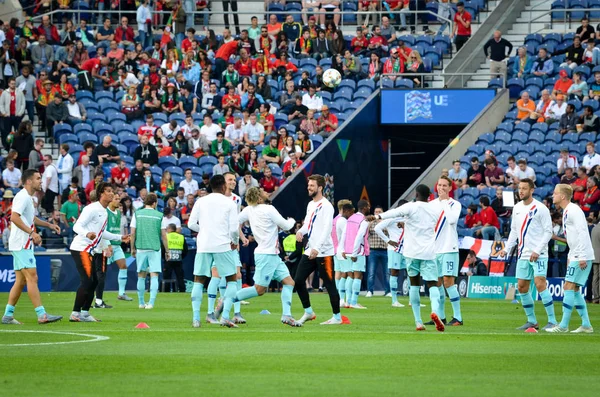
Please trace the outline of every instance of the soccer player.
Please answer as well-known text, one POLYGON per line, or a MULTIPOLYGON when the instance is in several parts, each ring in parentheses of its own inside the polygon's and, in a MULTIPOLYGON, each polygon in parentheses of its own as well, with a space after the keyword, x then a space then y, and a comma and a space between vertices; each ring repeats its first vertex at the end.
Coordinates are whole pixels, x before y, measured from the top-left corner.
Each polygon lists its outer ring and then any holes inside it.
POLYGON ((119 234, 114 234, 106 230, 108 219, 106 208, 113 199, 114 194, 111 184, 100 182, 95 189, 98 200, 83 209, 73 228, 76 235, 70 247, 70 251, 80 276, 81 282, 76 295, 73 311, 68 321, 75 322, 95 322, 99 321, 88 313, 91 306, 98 281, 97 274, 93 265, 93 256, 95 251, 102 239, 129 242, 129 236, 123 236, 119 234))
POLYGON ((139 309, 153 309, 158 292, 158 281, 159 275, 162 271, 161 244, 161 239, 164 246, 168 246, 166 235, 166 230, 161 229, 163 214, 156 209, 158 202, 158 196, 154 193, 148 193, 144 201, 144 207, 136 211, 133 215, 130 226, 131 228, 131 255, 136 258, 138 276, 137 287, 139 309), (150 299, 147 305, 145 302, 146 276, 148 271, 150 272, 150 299))
MULTIPOLYGON (((375 226, 374 230, 381 239, 388 244, 388 268, 390 272, 390 289, 392 297, 392 307, 405 307, 397 300, 398 280, 400 271, 406 269, 406 265, 403 254, 404 246, 404 232, 403 225, 400 218, 391 218, 380 222, 375 226), (387 235, 383 232, 387 230, 387 235)), ((400 203, 401 206, 407 202, 403 200, 400 203)))
POLYGON ((367 309, 358 303, 358 298, 360 293, 363 274, 366 270, 366 258, 369 254, 368 231, 369 223, 365 218, 370 211, 370 205, 368 201, 364 200, 360 200, 357 204, 358 212, 347 218, 346 227, 340 240, 344 243, 342 255, 343 259, 348 259, 352 262, 351 267, 353 281, 350 308, 357 309, 367 309))
POLYGON ((346 204, 351 204, 350 200, 343 199, 338 201, 338 215, 333 219, 332 234, 332 239, 334 246, 334 262, 335 280, 336 286, 340 295, 340 306, 345 305, 344 298, 346 291, 346 286, 345 288, 347 274, 341 270, 341 263, 346 260, 341 257, 341 250, 340 252, 340 256, 337 255, 338 251, 344 244, 340 245, 342 234, 345 229, 346 219, 342 214, 343 206, 346 204))
MULTIPOLYGON (((460 297, 455 280, 458 275, 459 261, 459 253, 457 224, 460 217, 462 206, 458 201, 448 196, 452 188, 452 180, 446 176, 441 176, 437 182, 438 199, 433 200, 433 203, 437 203, 442 209, 435 226, 435 241, 436 261, 438 273, 438 281, 437 285, 440 295, 440 301, 438 315, 443 323, 446 325, 445 304, 446 289, 453 309, 453 319, 447 324, 450 326, 463 326, 463 321, 460 306, 460 297)), ((435 325, 431 321, 430 325, 435 325)))
POLYGON ((294 327, 303 326, 291 316, 291 306, 294 284, 288 269, 279 256, 278 240, 279 236, 279 228, 285 231, 290 230, 295 224, 295 220, 291 218, 285 220, 273 206, 264 204, 260 189, 253 187, 247 190, 245 199, 249 206, 242 211, 239 216, 239 222, 242 224, 249 221, 254 237, 258 245, 254 251, 255 263, 254 286, 238 290, 233 302, 264 295, 273 279, 283 283, 281 298, 283 313, 281 319, 282 323, 294 327))
POLYGON ((427 203, 431 191, 428 186, 421 184, 416 187, 416 201, 407 203, 397 208, 389 210, 379 215, 366 217, 369 220, 402 218, 404 225, 404 253, 410 280, 410 290, 409 294, 417 331, 422 331, 426 329, 422 321, 420 310, 420 292, 421 278, 425 281, 429 289, 431 304, 431 317, 438 331, 443 332, 445 327, 438 315, 440 297, 437 286, 438 274, 435 258, 435 245, 431 243, 435 241, 434 229, 441 211, 438 203, 427 203))
POLYGON ((346 308, 350 308, 352 297, 353 284, 354 282, 352 267, 352 261, 348 258, 344 258, 342 254, 344 250, 344 241, 341 240, 347 225, 347 220, 355 214, 355 209, 350 201, 342 206, 342 215, 336 224, 337 232, 339 236, 339 244, 337 250, 335 250, 335 256, 340 263, 340 269, 345 278, 344 295, 341 294, 340 305, 346 308))
MULTIPOLYGON (((211 270, 212 277, 207 288, 208 300, 207 313, 206 322, 213 324, 219 324, 218 316, 220 315, 223 307, 223 300, 226 288, 226 279, 220 277, 213 263, 211 270), (215 313, 215 304, 217 288, 219 288, 221 297, 215 313)), ((226 189, 225 196, 233 200, 237 207, 238 215, 241 209, 241 198, 233 192, 237 183, 235 174, 231 172, 224 173, 226 184, 226 189)), ((241 301, 234 302, 234 313, 233 322, 237 324, 245 324, 246 321, 241 314, 241 301)), ((242 289, 242 285, 241 262, 239 258, 239 250, 236 249, 234 254, 237 256, 236 281, 238 291, 242 289)), ((248 246, 248 241, 240 230, 239 234, 243 245, 248 246)))
POLYGON ((38 288, 36 264, 33 246, 41 244, 42 238, 35 230, 35 226, 47 227, 60 234, 60 227, 41 220, 35 216, 35 212, 32 196, 41 190, 41 175, 38 170, 29 169, 24 171, 21 177, 23 188, 15 196, 12 203, 11 224, 11 230, 8 247, 13 259, 13 264, 16 280, 10 291, 7 305, 2 320, 2 324, 13 324, 17 325, 22 324, 14 318, 15 307, 25 286, 27 286, 27 292, 36 312, 39 324, 51 323, 61 320, 62 316, 48 314, 42 304, 40 293, 38 288))
POLYGON ((337 325, 342 324, 340 309, 340 298, 334 282, 333 255, 333 242, 331 237, 334 209, 330 202, 323 195, 323 190, 325 186, 325 177, 315 174, 308 178, 307 192, 312 200, 308 203, 306 216, 302 227, 296 234, 297 241, 301 242, 306 234, 308 238, 308 242, 299 264, 294 282, 305 312, 299 321, 302 325, 307 321, 315 320, 316 316, 311 306, 309 294, 306 285, 306 280, 310 274, 318 268, 319 272, 329 296, 333 314, 332 318, 320 324, 323 325, 337 325))
POLYGON ((593 329, 589 319, 586 302, 579 289, 586 284, 594 258, 594 252, 584 212, 575 204, 570 202, 573 192, 571 185, 559 184, 555 188, 553 195, 553 204, 563 209, 563 226, 569 248, 567 272, 565 278, 563 305, 563 316, 561 322, 555 327, 546 329, 547 332, 558 333, 568 332, 568 328, 572 312, 574 306, 582 319, 582 325, 571 333, 593 333, 593 329))
POLYGON ((525 178, 518 183, 518 191, 521 201, 514 206, 512 214, 510 234, 504 250, 498 254, 505 257, 516 246, 518 247, 517 254, 518 259, 516 273, 518 281, 517 287, 527 319, 526 323, 516 330, 526 330, 530 328, 539 328, 534 309, 534 301, 530 289, 530 285, 533 280, 546 310, 548 318, 548 323, 543 329, 552 328, 558 324, 555 317, 552 297, 546 286, 546 279, 548 264, 548 244, 553 234, 553 228, 550 213, 546 206, 533 198, 535 184, 531 179, 525 178))
MULTIPOLYGON (((117 300, 130 301, 134 299, 126 295, 125 291, 127 280, 127 267, 124 254, 120 242, 112 241, 110 243, 112 247, 112 255, 108 260, 108 264, 116 263, 119 270, 118 275, 118 293, 117 300)), ((115 234, 120 233, 121 227, 121 212, 119 208, 120 204, 120 197, 116 194, 113 199, 109 204, 107 208, 108 220, 107 230, 115 234)))
POLYGON ((191 296, 192 300, 193 320, 192 327, 200 328, 200 312, 203 288, 207 278, 211 276, 211 267, 214 261, 219 276, 226 278, 227 284, 225 296, 229 298, 224 305, 224 310, 220 321, 221 325, 233 328, 238 326, 229 319, 232 302, 237 292, 236 271, 238 260, 235 251, 239 241, 239 226, 237 205, 231 199, 225 196, 227 188, 224 175, 216 175, 211 178, 210 183, 212 193, 197 200, 194 205, 187 225, 192 230, 198 232, 197 241, 197 251, 194 266, 194 283, 191 296))

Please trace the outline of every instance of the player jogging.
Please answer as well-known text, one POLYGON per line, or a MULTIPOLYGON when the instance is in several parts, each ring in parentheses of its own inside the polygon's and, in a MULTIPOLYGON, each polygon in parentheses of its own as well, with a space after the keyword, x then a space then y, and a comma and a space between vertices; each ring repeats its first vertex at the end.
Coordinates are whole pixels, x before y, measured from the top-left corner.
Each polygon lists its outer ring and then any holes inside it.
MULTIPOLYGON (((448 324, 450 326, 462 326, 463 322, 460 305, 460 297, 455 280, 458 275, 459 259, 459 252, 457 226, 458 221, 460 217, 462 205, 456 200, 448 196, 452 188, 452 180, 445 176, 441 176, 437 182, 437 186, 438 198, 432 201, 441 207, 441 212, 437 220, 434 231, 435 233, 435 243, 436 261, 438 273, 438 281, 437 285, 440 293, 440 301, 438 315, 443 323, 446 324, 445 305, 445 294, 447 289, 453 311, 453 317, 448 324)), ((431 321, 428 325, 435 325, 431 321)))
POLYGON ((225 294, 226 300, 220 324, 232 328, 238 326, 229 319, 231 307, 237 292, 236 273, 238 257, 235 252, 239 239, 239 224, 237 206, 231 199, 224 195, 227 189, 224 175, 216 175, 211 178, 210 183, 212 193, 197 200, 194 205, 188 221, 188 227, 192 230, 198 232, 197 241, 197 251, 194 266, 194 283, 191 295, 193 315, 193 321, 192 325, 195 329, 200 327, 200 312, 203 290, 206 279, 211 276, 211 267, 214 261, 219 276, 226 278, 227 284, 225 294))
POLYGON ((571 333, 594 333, 589 317, 585 300, 579 289, 587 282, 594 258, 594 253, 585 215, 578 205, 570 202, 573 194, 572 186, 564 184, 558 184, 555 188, 553 195, 553 204, 563 209, 563 227, 569 248, 567 272, 565 278, 563 305, 563 316, 560 323, 556 326, 545 330, 548 332, 557 333, 567 332, 573 308, 574 306, 582 320, 582 325, 571 333))
POLYGON ((347 273, 342 271, 341 265, 344 260, 341 256, 341 250, 340 252, 340 256, 337 255, 338 251, 341 247, 340 243, 342 234, 345 229, 346 220, 343 216, 343 206, 346 204, 351 204, 350 200, 343 199, 345 200, 339 200, 337 205, 339 214, 333 219, 332 234, 332 239, 334 247, 334 266, 336 287, 340 296, 340 306, 345 305, 344 298, 346 291, 346 281, 347 273))
POLYGON ((332 318, 320 324, 323 325, 335 325, 342 324, 340 309, 340 298, 334 282, 333 253, 333 242, 331 237, 334 209, 330 202, 323 195, 323 190, 325 186, 325 177, 315 174, 308 178, 307 192, 312 200, 308 203, 306 216, 302 227, 296 234, 297 241, 301 242, 306 234, 308 238, 308 242, 299 264, 294 281, 298 295, 305 311, 304 315, 298 321, 302 324, 317 318, 310 304, 310 297, 306 285, 306 280, 310 274, 318 268, 319 272, 329 296, 333 314, 332 318))
POLYGON ((73 311, 68 321, 75 322, 94 322, 99 321, 88 313, 91 306, 98 281, 97 274, 94 268, 93 259, 94 252, 103 239, 129 242, 129 237, 118 234, 114 234, 106 230, 108 220, 106 208, 113 199, 113 190, 111 184, 100 182, 95 189, 98 201, 84 207, 72 230, 77 233, 70 247, 70 251, 80 276, 81 282, 76 294, 73 311))
POLYGON ((555 316, 552 296, 546 287, 546 279, 548 264, 548 244, 553 234, 553 227, 550 213, 546 206, 533 198, 535 184, 531 179, 525 178, 519 182, 518 191, 521 201, 514 205, 511 222, 511 230, 504 250, 499 253, 500 257, 505 256, 517 245, 517 263, 516 276, 518 280, 517 286, 523 309, 527 317, 527 322, 516 330, 526 330, 530 328, 540 329, 534 311, 534 301, 530 289, 532 279, 540 295, 548 317, 548 323, 543 329, 553 328, 557 323, 555 316))
POLYGON ((47 227, 60 234, 60 227, 41 220, 35 217, 35 213, 32 196, 41 190, 41 175, 38 170, 29 169, 24 171, 21 177, 23 188, 15 196, 12 203, 11 228, 8 247, 13 259, 13 264, 16 280, 10 291, 7 305, 2 320, 2 324, 13 324, 17 325, 22 324, 14 318, 15 307, 25 286, 27 286, 27 292, 36 312, 39 324, 51 323, 61 320, 62 316, 51 315, 46 313, 45 309, 42 305, 40 293, 38 288, 36 264, 34 253, 34 245, 38 245, 42 242, 42 238, 35 230, 35 226, 47 227))
POLYGON ((140 309, 153 309, 158 292, 158 281, 159 275, 162 271, 161 240, 164 246, 168 246, 166 235, 166 230, 161 229, 163 214, 156 209, 158 202, 158 196, 154 193, 148 193, 144 201, 144 207, 136 211, 133 215, 130 226, 131 228, 131 250, 132 256, 136 258, 137 270, 138 275, 137 286, 138 301, 140 309), (148 304, 145 303, 146 277, 148 270, 150 273, 150 298, 148 304))
POLYGON ((434 228, 441 212, 438 203, 427 203, 430 192, 429 186, 421 184, 416 187, 416 201, 407 203, 397 208, 389 210, 377 216, 369 216, 368 220, 401 218, 404 223, 404 253, 410 280, 410 290, 409 294, 417 331, 426 330, 421 318, 420 307, 420 292, 421 278, 425 281, 429 289, 431 304, 431 318, 434 322, 438 331, 442 332, 445 328, 437 314, 439 307, 439 291, 437 287, 438 273, 435 258, 435 247, 433 243, 435 239, 434 228))
POLYGON ((358 303, 358 298, 360 293, 363 274, 366 270, 366 256, 370 254, 370 249, 368 241, 368 236, 369 222, 364 218, 370 211, 370 205, 368 201, 364 200, 360 200, 357 204, 358 212, 348 218, 341 239, 343 246, 342 257, 351 261, 351 269, 353 281, 352 287, 351 300, 348 307, 355 309, 367 309, 358 303))
MULTIPOLYGON (((390 218, 379 222, 374 229, 375 233, 388 245, 388 268, 390 272, 390 289, 392 297, 392 307, 405 307, 397 300, 398 278, 401 270, 406 270, 406 263, 403 255, 404 245, 404 230, 400 218, 390 218), (387 231, 387 236, 383 231, 387 231)), ((400 205, 406 204, 406 200, 401 200, 400 205)))
POLYGON ((281 294, 282 312, 281 322, 294 327, 302 325, 291 316, 291 306, 294 284, 287 267, 282 261, 279 255, 279 228, 286 231, 294 227, 296 221, 291 218, 285 220, 273 206, 264 204, 260 189, 253 187, 246 192, 246 201, 249 205, 239 214, 239 222, 242 224, 249 221, 254 237, 258 245, 254 251, 255 261, 254 286, 243 289, 237 292, 233 302, 264 295, 272 280, 282 282, 283 286, 281 294))

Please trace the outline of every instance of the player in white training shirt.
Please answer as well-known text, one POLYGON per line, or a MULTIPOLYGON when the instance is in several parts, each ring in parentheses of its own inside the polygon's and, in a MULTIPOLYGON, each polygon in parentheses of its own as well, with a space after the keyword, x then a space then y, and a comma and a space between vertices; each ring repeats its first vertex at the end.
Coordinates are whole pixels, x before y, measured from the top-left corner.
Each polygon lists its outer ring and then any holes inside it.
POLYGON ((346 293, 346 280, 348 269, 342 269, 345 265, 345 260, 341 255, 341 251, 339 251, 340 245, 341 238, 346 224, 346 220, 342 213, 344 204, 351 204, 350 200, 343 199, 338 201, 337 205, 338 209, 338 215, 333 220, 332 235, 332 239, 334 246, 334 266, 336 287, 340 296, 340 306, 344 306, 345 304, 344 298, 346 293))
POLYGON ((571 333, 594 333, 589 317, 586 302, 580 291, 581 287, 585 285, 589 276, 594 258, 594 251, 592 245, 587 222, 584 212, 575 204, 570 202, 573 194, 572 186, 564 184, 558 184, 555 188, 553 196, 553 204, 563 209, 563 227, 569 248, 567 272, 565 278, 563 305, 563 316, 559 325, 546 330, 547 332, 558 333, 568 332, 568 327, 574 306, 582 320, 582 325, 571 333))
MULTIPOLYGON (((437 286, 438 274, 435 258, 435 236, 434 232, 435 226, 441 212, 439 204, 427 202, 431 191, 428 186, 421 184, 416 187, 416 201, 405 204, 400 207, 389 210, 377 216, 378 219, 402 218, 404 225, 404 255, 407 263, 408 275, 410 279, 410 300, 415 320, 417 332, 425 330, 420 313, 420 292, 421 278, 425 281, 429 289, 432 313, 430 317, 434 322, 438 331, 442 332, 446 328, 437 315, 440 297, 437 286)), ((369 216, 370 221, 377 218, 374 216, 369 216)))
POLYGON ((534 301, 530 289, 532 279, 540 295, 548 317, 548 323, 543 329, 548 329, 558 325, 555 316, 552 296, 546 287, 546 279, 548 263, 548 244, 553 234, 553 227, 550 213, 546 206, 533 198, 535 185, 531 179, 526 178, 519 181, 518 190, 521 201, 514 206, 512 214, 510 235, 504 249, 499 256, 505 256, 517 246, 517 263, 516 276, 518 280, 518 290, 527 319, 526 324, 516 329, 521 330, 526 330, 530 328, 539 328, 534 311, 534 301))

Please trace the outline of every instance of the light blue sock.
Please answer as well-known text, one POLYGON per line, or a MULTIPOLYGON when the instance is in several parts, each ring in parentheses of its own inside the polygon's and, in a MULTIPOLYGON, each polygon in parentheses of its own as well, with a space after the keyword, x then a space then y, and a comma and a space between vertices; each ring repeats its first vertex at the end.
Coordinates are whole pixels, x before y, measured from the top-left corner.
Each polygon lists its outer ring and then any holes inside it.
POLYGON ((233 300, 235 299, 237 291, 237 285, 236 281, 226 282, 226 288, 224 298, 224 308, 222 313, 222 317, 228 321, 230 317, 230 312, 233 305, 233 300))
POLYGON ((250 287, 244 288, 238 291, 237 290, 235 301, 247 300, 258 296, 258 292, 254 286, 250 287))
POLYGON ((13 317, 14 316, 15 306, 14 306, 7 304, 6 307, 5 311, 4 316, 11 317, 13 317))
POLYGON ((345 293, 345 300, 347 304, 351 304, 352 298, 352 292, 354 279, 350 277, 348 277, 346 278, 345 293))
POLYGON ((446 319, 445 306, 445 295, 446 295, 444 286, 443 285, 438 287, 439 293, 440 294, 439 303, 438 316, 442 319, 446 319))
POLYGON ((398 301, 397 297, 398 281, 398 276, 390 276, 390 290, 392 297, 392 302, 393 304, 397 302, 398 301))
POLYGON ((575 299, 575 291, 571 290, 565 290, 563 300, 563 316, 559 326, 562 328, 568 328, 572 313, 575 299))
POLYGON ((591 327, 591 325, 589 317, 586 303, 584 298, 579 290, 576 290, 574 297, 574 304, 576 309, 578 313, 582 319, 582 326, 587 327, 591 327))
MULTIPOLYGON (((241 305, 240 301, 236 300, 234 302, 234 313, 236 313, 236 314, 241 312, 241 305)), ((236 293, 242 290, 242 281, 241 279, 237 279, 236 282, 236 293)))
POLYGON ((223 299, 225 295, 227 284, 226 278, 224 277, 222 278, 220 278, 219 289, 221 299, 223 299))
POLYGON ((436 313, 439 317, 440 297, 440 292, 439 287, 435 286, 430 288, 429 289, 429 294, 431 306, 431 309, 432 313, 436 313))
POLYGON ((524 310, 527 317, 528 322, 533 324, 537 324, 537 321, 534 310, 534 305, 533 300, 531 295, 531 291, 526 292, 528 293, 520 294, 521 298, 522 306, 524 310))
POLYGON ((557 320, 556 320, 554 307, 552 297, 548 290, 548 289, 545 290, 541 292, 540 291, 540 296, 547 314, 548 318, 548 322, 553 324, 557 324, 557 320))
POLYGON ((422 324, 422 321, 420 309, 420 286, 410 286, 409 295, 410 302, 412 306, 412 309, 416 324, 417 323, 422 324))
POLYGON ((339 285, 338 288, 339 295, 341 299, 345 299, 346 289, 346 278, 344 277, 342 278, 340 278, 338 285, 339 285))
POLYGON ((291 308, 293 292, 293 286, 291 285, 283 285, 282 289, 281 298, 283 314, 285 316, 291 316, 291 308))
POLYGON ((217 277, 212 277, 208 285, 207 290, 208 299, 207 310, 207 314, 211 314, 214 313, 215 303, 221 279, 217 277))
POLYGON ((149 301, 150 305, 154 305, 158 292, 158 276, 153 276, 151 277, 150 288, 150 299, 149 301))
POLYGON ((138 277, 137 288, 138 297, 139 305, 145 305, 144 295, 145 293, 145 278, 138 277))
POLYGON ((118 276, 118 295, 121 296, 125 294, 125 290, 127 281, 127 269, 119 269, 118 276))
POLYGON ((338 314, 333 314, 333 316, 336 320, 341 321, 342 321, 341 314, 342 313, 336 313, 338 314))
POLYGON ((460 297, 456 284, 453 285, 447 289, 449 297, 453 310, 453 317, 460 321, 462 321, 462 317, 460 303, 460 297))
POLYGON ((194 282, 191 294, 192 307, 193 313, 193 321, 200 321, 200 310, 202 299, 203 289, 204 287, 202 283, 194 282))
POLYGON ((304 309, 306 314, 313 314, 313 310, 312 307, 309 307, 304 309))
POLYGON ((42 315, 46 314, 45 308, 43 306, 39 306, 34 309, 38 318, 44 316, 42 315))
POLYGON ((353 282, 353 289, 352 287, 353 292, 352 299, 352 303, 353 305, 357 305, 359 296, 360 293, 362 280, 357 278, 355 278, 353 282))

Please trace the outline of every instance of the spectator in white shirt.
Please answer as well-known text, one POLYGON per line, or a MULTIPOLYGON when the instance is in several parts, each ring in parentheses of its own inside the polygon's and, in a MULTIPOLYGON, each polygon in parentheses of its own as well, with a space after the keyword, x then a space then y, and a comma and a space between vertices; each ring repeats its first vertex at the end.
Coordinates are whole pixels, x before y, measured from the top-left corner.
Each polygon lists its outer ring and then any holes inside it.
POLYGON ((588 142, 586 146, 586 149, 587 153, 584 157, 582 161, 582 166, 586 168, 586 170, 589 170, 596 165, 600 165, 600 155, 596 153, 595 152, 595 144, 592 142, 588 142))
POLYGON ((163 213, 163 218, 161 222, 161 229, 166 230, 168 226, 168 225, 173 224, 175 225, 177 233, 181 233, 181 220, 175 216, 174 216, 171 208, 167 206, 167 207, 164 208, 163 213))
POLYGON ((78 123, 85 122, 87 118, 87 113, 85 107, 80 103, 76 101, 76 96, 74 92, 69 96, 69 100, 66 104, 69 114, 69 122, 73 125, 78 123))
POLYGON ((302 98, 302 104, 308 108, 308 109, 320 112, 323 105, 322 97, 316 92, 316 87, 312 83, 309 87, 308 93, 305 93, 302 98))
POLYGON ((181 129, 178 125, 176 120, 171 120, 170 122, 163 124, 161 128, 163 132, 164 136, 167 140, 170 143, 174 142, 175 139, 177 135, 181 129))
POLYGON ((200 128, 200 133, 206 137, 209 142, 210 142, 214 141, 217 137, 217 132, 221 132, 221 127, 218 125, 213 123, 212 118, 210 115, 205 115, 204 118, 204 125, 200 128))
POLYGON ((192 137, 192 130, 196 129, 200 132, 200 128, 199 126, 194 124, 192 115, 188 115, 185 119, 185 123, 181 128, 182 133, 183 131, 184 137, 187 141, 188 140, 192 137))
POLYGON ((234 116, 234 123, 227 126, 225 130, 225 138, 234 146, 236 146, 243 143, 244 139, 244 134, 242 124, 242 119, 238 116, 234 116))
POLYGON ((252 172, 248 170, 249 171, 246 171, 242 179, 240 179, 238 189, 239 195, 243 198, 245 195, 247 190, 251 187, 259 187, 259 183, 257 179, 256 179, 252 176, 252 172))
POLYGON ((15 190, 21 187, 21 178, 22 174, 19 168, 15 168, 14 160, 8 160, 6 163, 6 169, 2 173, 2 177, 5 188, 15 189, 15 190))
POLYGON ((42 207, 46 210, 47 214, 51 214, 54 210, 54 205, 55 199, 58 195, 59 191, 58 174, 56 166, 52 162, 53 160, 51 155, 44 155, 44 162, 45 170, 42 176, 42 189, 44 193, 42 201, 42 207))
POLYGON ((179 187, 183 188, 186 196, 189 194, 197 195, 198 190, 199 188, 197 180, 193 180, 193 177, 191 169, 190 170, 189 168, 185 170, 184 175, 185 179, 180 182, 179 187))
POLYGON ((59 175, 59 192, 61 195, 63 190, 67 188, 71 182, 74 161, 72 157, 69 153, 70 148, 68 144, 62 144, 60 148, 60 155, 57 162, 57 168, 59 175))
POLYGON ((575 173, 579 166, 577 158, 574 156, 569 154, 568 148, 562 148, 560 151, 560 156, 557 162, 558 175, 561 176, 564 174, 566 168, 572 168, 575 173))
POLYGON ((134 86, 138 86, 141 82, 136 78, 134 74, 126 71, 125 67, 120 67, 118 70, 118 81, 125 91, 127 91, 129 87, 134 86))
POLYGON ((506 181, 507 185, 515 184, 516 183, 513 178, 518 169, 515 158, 513 156, 509 156, 507 160, 507 167, 505 171, 506 177, 506 181))
POLYGON ((243 128, 244 134, 244 139, 246 143, 255 146, 259 145, 264 144, 264 128, 261 124, 257 122, 257 118, 255 113, 252 113, 249 117, 249 123, 243 128))
POLYGON ((454 181, 458 188, 465 186, 467 181, 467 171, 462 168, 461 165, 460 160, 454 160, 452 167, 449 171, 448 176, 454 181))
POLYGON ((225 156, 222 154, 218 156, 218 162, 217 164, 213 166, 213 176, 216 175, 224 175, 224 174, 229 172, 229 167, 225 163, 225 156))
POLYGON ((531 179, 534 183, 536 180, 536 176, 535 172, 532 168, 527 165, 527 161, 524 159, 518 159, 518 167, 517 171, 513 175, 513 183, 518 184, 520 180, 527 178, 531 179))
POLYGON ((553 101, 548 107, 544 115, 547 123, 550 124, 556 121, 559 121, 563 114, 565 114, 567 105, 564 101, 564 96, 560 94, 556 96, 556 101, 553 101))

